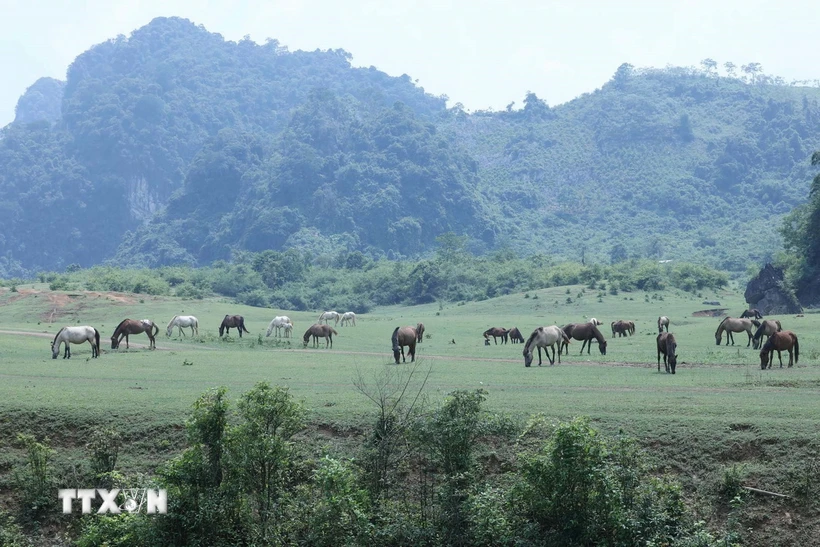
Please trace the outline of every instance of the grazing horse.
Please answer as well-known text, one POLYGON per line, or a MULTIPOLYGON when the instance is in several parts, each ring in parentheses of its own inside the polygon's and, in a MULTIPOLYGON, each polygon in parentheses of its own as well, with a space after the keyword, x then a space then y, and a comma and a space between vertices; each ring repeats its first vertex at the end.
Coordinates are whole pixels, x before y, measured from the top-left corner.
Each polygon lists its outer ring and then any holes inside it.
POLYGON ((418 323, 416 327, 417 339, 417 343, 422 343, 425 330, 425 328, 424 324, 420 322, 421 323, 418 323))
POLYGON ((219 336, 221 337, 225 331, 228 335, 231 328, 237 328, 241 339, 243 331, 250 334, 250 333, 246 328, 244 322, 244 317, 240 315, 226 315, 223 320, 219 328, 219 336))
MULTIPOLYGON (((596 325, 591 322, 585 323, 577 323, 565 325, 562 329, 568 338, 573 338, 579 341, 583 341, 580 354, 582 354, 584 348, 588 349, 588 354, 590 354, 592 337, 596 339, 599 345, 599 349, 602 355, 606 355, 606 349, 607 343, 604 337, 596 325)), ((562 350, 566 346, 561 345, 558 350, 562 350)))
POLYGON ((612 332, 613 338, 617 335, 620 337, 624 336, 628 336, 634 334, 634 322, 622 320, 618 320, 611 323, 612 332))
POLYGON ((520 331, 517 327, 512 327, 508 332, 511 343, 524 343, 525 341, 520 331))
POLYGON ((116 328, 111 338, 111 349, 117 349, 124 336, 126 343, 126 348, 129 349, 129 335, 134 334, 146 333, 149 339, 149 349, 156 349, 155 337, 161 329, 149 319, 138 320, 124 319, 116 328))
POLYGON ((747 309, 742 313, 740 317, 743 318, 747 318, 762 319, 763 317, 761 313, 758 309, 747 309))
POLYGON ((594 324, 595 326, 599 326, 603 325, 603 323, 595 318, 590 318, 588 322, 594 324))
POLYGON ((341 326, 343 326, 347 323, 349 324, 351 321, 353 326, 356 326, 356 314, 351 311, 344 313, 341 317, 341 326))
POLYGON ((71 358, 70 343, 77 344, 90 343, 92 347, 92 358, 97 358, 100 354, 100 335, 98 330, 90 326, 73 326, 71 327, 64 327, 60 329, 55 336, 51 344, 52 354, 52 359, 57 359, 61 344, 65 343, 65 349, 63 359, 71 358))
POLYGON ((342 315, 335 311, 324 311, 320 316, 317 323, 321 323, 324 319, 325 324, 329 324, 330 319, 335 321, 334 326, 338 325, 342 315))
POLYGON ((559 349, 558 354, 558 361, 560 364, 561 347, 570 343, 568 336, 562 329, 554 325, 546 327, 539 327, 535 329, 525 344, 523 352, 525 367, 530 367, 533 360, 533 346, 538 348, 539 361, 538 365, 542 366, 541 348, 544 348, 544 352, 550 362, 550 365, 554 365, 555 359, 555 344, 558 344, 559 349), (552 350, 552 357, 550 357, 549 351, 550 347, 552 350))
POLYGON ((666 328, 666 332, 669 332, 669 327, 670 321, 668 317, 666 316, 660 316, 658 319, 658 332, 660 333, 664 331, 664 327, 666 328))
POLYGON ((167 326, 166 335, 170 338, 174 325, 179 329, 179 333, 183 336, 185 335, 182 329, 191 327, 193 337, 195 332, 198 336, 198 321, 196 317, 192 316, 174 316, 167 326))
POLYGON ((308 328, 303 337, 304 346, 306 348, 311 336, 313 337, 313 347, 318 347, 318 338, 325 338, 326 342, 326 349, 329 345, 331 349, 333 344, 332 339, 332 335, 339 333, 333 328, 328 325, 324 325, 317 323, 308 328))
POLYGON ((667 373, 675 374, 677 358, 676 350, 677 346, 674 334, 667 332, 663 333, 659 333, 656 340, 657 345, 658 365, 658 372, 660 372, 660 364, 661 354, 663 354, 663 358, 665 369, 667 373))
POLYGON ((276 316, 270 323, 266 333, 266 337, 268 337, 272 334, 275 328, 277 338, 278 337, 281 336, 281 330, 284 329, 286 338, 292 330, 293 324, 291 320, 288 316, 276 316))
POLYGON ((497 339, 499 336, 502 340, 502 344, 507 343, 508 339, 508 335, 509 331, 507 329, 499 327, 494 327, 487 330, 483 333, 486 342, 489 342, 489 337, 492 336, 495 343, 497 346, 497 339))
POLYGON ((753 337, 753 349, 760 349, 763 342, 761 337, 766 336, 768 341, 768 338, 776 332, 779 332, 783 329, 779 320, 765 320, 758 324, 758 328, 753 337))
POLYGON ((761 364, 761 369, 771 368, 773 361, 773 352, 777 350, 781 369, 783 366, 781 352, 783 350, 787 350, 789 354, 789 360, 788 367, 792 367, 799 360, 799 344, 797 336, 791 331, 780 331, 772 334, 762 348, 760 352, 761 364))
POLYGON ((752 332, 753 326, 752 320, 747 318, 739 318, 725 317, 720 323, 715 333, 716 345, 721 345, 722 337, 724 330, 727 334, 726 339, 726 345, 728 346, 731 339, 732 346, 734 344, 733 333, 746 331, 748 336, 747 348, 751 345, 753 334, 752 332))
POLYGON ((393 332, 391 337, 392 347, 395 363, 400 365, 399 358, 401 356, 402 362, 406 363, 404 351, 404 347, 408 346, 408 352, 411 357, 411 362, 414 362, 416 345, 419 339, 418 328, 407 326, 405 327, 396 327, 393 332))

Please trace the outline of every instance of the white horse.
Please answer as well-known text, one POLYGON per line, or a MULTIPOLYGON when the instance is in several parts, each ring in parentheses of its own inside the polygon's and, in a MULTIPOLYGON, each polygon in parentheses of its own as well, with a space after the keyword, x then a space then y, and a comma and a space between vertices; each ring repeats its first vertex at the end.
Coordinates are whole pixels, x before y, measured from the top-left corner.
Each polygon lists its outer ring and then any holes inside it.
POLYGON ((320 316, 318 321, 320 324, 324 320, 326 324, 329 324, 329 320, 334 320, 337 326, 341 318, 341 314, 335 311, 324 311, 320 316))
POLYGON ((590 318, 588 322, 589 323, 591 323, 596 326, 602 326, 600 325, 604 324, 595 318, 590 318))
POLYGON ((659 333, 663 332, 665 326, 667 332, 669 332, 669 328, 670 322, 669 318, 666 316, 660 316, 658 319, 658 325, 659 333))
POLYGON ((351 321, 353 326, 356 326, 356 315, 354 312, 350 311, 345 313, 341 316, 341 326, 343 326, 347 323, 349 324, 351 321))
POLYGON ((65 343, 64 359, 70 358, 71 354, 70 347, 70 343, 81 344, 88 342, 92 345, 92 358, 97 358, 100 353, 100 335, 98 330, 90 326, 73 326, 71 327, 63 327, 55 336, 51 344, 52 354, 52 359, 57 359, 61 344, 65 343))
MULTIPOLYGON (((533 346, 538 347, 539 363, 539 367, 542 364, 541 353, 542 346, 551 365, 555 363, 555 344, 558 344, 560 349, 562 343, 569 344, 569 338, 560 327, 554 325, 552 326, 536 328, 526 342, 523 353, 525 362, 525 367, 530 367, 533 360, 533 346), (549 348, 552 348, 553 355, 551 359, 549 353, 549 348)), ((560 352, 559 350, 558 361, 560 364, 560 352)))
POLYGON ((287 316, 276 316, 270 323, 267 332, 266 337, 269 337, 272 333, 275 328, 276 330, 276 336, 281 336, 280 330, 283 329, 285 330, 285 337, 287 338, 292 330, 293 326, 291 319, 287 316))
POLYGON ((179 332, 183 337, 185 334, 182 329, 191 327, 192 331, 192 336, 198 335, 198 321, 196 317, 192 316, 177 316, 179 315, 173 317, 167 326, 166 335, 170 337, 175 326, 179 329, 179 332))

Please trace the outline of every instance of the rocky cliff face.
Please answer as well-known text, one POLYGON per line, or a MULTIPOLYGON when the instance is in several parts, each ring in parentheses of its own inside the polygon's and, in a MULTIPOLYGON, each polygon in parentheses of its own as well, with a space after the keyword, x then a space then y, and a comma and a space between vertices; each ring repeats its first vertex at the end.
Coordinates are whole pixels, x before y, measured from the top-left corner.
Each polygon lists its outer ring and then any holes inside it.
POLYGON ((744 294, 746 301, 751 308, 757 308, 763 315, 800 313, 802 308, 794 295, 783 286, 783 270, 767 263, 757 276, 749 282, 744 294))

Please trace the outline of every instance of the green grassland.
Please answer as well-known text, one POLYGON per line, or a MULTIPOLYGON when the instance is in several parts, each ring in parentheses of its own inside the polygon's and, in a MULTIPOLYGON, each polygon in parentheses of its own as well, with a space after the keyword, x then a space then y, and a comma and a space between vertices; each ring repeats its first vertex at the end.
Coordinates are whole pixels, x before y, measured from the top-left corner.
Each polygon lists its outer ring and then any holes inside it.
POLYGON ((27 294, 27 287, 0 295, 0 330, 42 333, 43 337, 0 334, 4 356, 0 364, 0 408, 7 410, 76 411, 130 415, 147 414, 146 419, 181 421, 194 399, 207 388, 225 384, 235 396, 261 380, 287 386, 313 410, 315 420, 355 424, 368 409, 365 400, 352 386, 359 371, 366 379, 391 364, 390 335, 395 326, 425 322, 428 337, 418 347, 418 358, 433 370, 427 385, 432 398, 455 389, 485 388, 489 393, 488 409, 511 413, 541 413, 562 418, 583 413, 618 428, 641 422, 649 430, 670 422, 722 421, 752 423, 767 427, 810 428, 818 417, 815 399, 820 391, 818 315, 778 317, 787 328, 799 333, 802 359, 794 369, 760 370, 758 352, 746 347, 746 333, 736 334, 734 346, 716 346, 714 334, 719 318, 691 316, 698 310, 714 307, 702 304, 703 300, 719 300, 735 316, 743 309, 741 297, 733 291, 697 296, 681 292, 656 294, 638 292, 598 297, 596 291, 572 286, 517 294, 476 303, 387 308, 359 317, 357 327, 337 327, 333 349, 303 349, 300 336, 319 314, 246 307, 221 300, 182 301, 170 298, 135 297, 124 303, 114 296, 94 293, 75 293, 70 302, 59 308, 53 323, 46 322, 55 306, 47 290, 27 294), (591 354, 579 355, 580 343, 574 340, 560 366, 523 368, 522 345, 483 345, 482 331, 492 326, 518 326, 525 336, 536 326, 581 321, 594 316, 605 323, 600 328, 609 341, 605 357, 594 344, 591 354), (89 346, 73 346, 71 360, 51 360, 50 338, 61 326, 81 323, 95 326, 101 331, 104 354, 92 361, 89 346), (131 350, 110 351, 110 337, 117 323, 124 317, 153 318, 161 327, 158 351, 147 351, 145 335, 133 336, 131 350), (657 372, 655 344, 656 321, 659 314, 669 315, 679 344, 679 373, 673 376, 657 372), (175 314, 194 314, 201 320, 199 337, 165 337, 165 323, 175 314), (293 340, 264 337, 269 320, 279 313, 288 313, 296 323, 293 340), (225 313, 244 315, 251 334, 218 338, 218 326, 225 313), (612 339, 608 322, 623 317, 637 322, 636 336, 612 339))
POLYGON ((737 290, 695 295, 682 292, 604 294, 579 286, 546 289, 473 303, 384 308, 358 317, 357 327, 337 327, 333 349, 302 347, 301 334, 320 314, 247 307, 219 299, 189 300, 89 293, 51 293, 42 285, 28 285, 0 294, 0 420, 4 425, 0 444, 8 446, 14 433, 26 430, 50 438, 55 445, 75 446, 87 428, 108 423, 125 432, 124 461, 139 467, 157 460, 181 448, 181 427, 196 397, 211 387, 226 385, 233 399, 261 380, 285 386, 310 409, 313 426, 332 425, 335 430, 355 430, 370 421, 371 403, 352 385, 359 374, 368 381, 393 364, 389 338, 395 326, 424 322, 428 335, 416 353, 423 370, 431 369, 426 389, 433 404, 454 389, 485 389, 489 394, 485 408, 494 413, 522 420, 537 413, 550 422, 585 414, 607 432, 626 431, 650 448, 659 468, 677 472, 694 484, 734 462, 746 462, 756 487, 785 488, 817 451, 820 410, 820 314, 776 317, 800 336, 801 356, 796 367, 761 371, 757 351, 746 347, 746 333, 735 335, 735 346, 716 345, 714 335, 719 318, 692 316, 695 311, 717 307, 702 304, 716 299, 736 317, 745 307, 737 290), (490 326, 517 326, 526 337, 536 326, 583 321, 594 316, 605 324, 600 328, 609 342, 605 357, 594 344, 591 354, 579 355, 580 343, 574 341, 560 365, 524 368, 521 345, 484 345, 481 333, 490 326), (71 360, 51 359, 50 339, 63 325, 90 324, 101 330, 103 356, 91 360, 90 346, 73 346, 71 360), (148 351, 146 335, 131 337, 131 350, 110 350, 110 338, 118 322, 125 317, 154 319, 161 327, 157 351, 148 351), (657 372, 655 343, 657 316, 668 315, 679 343, 677 375, 657 372), (201 320, 199 337, 166 337, 165 324, 175 314, 194 314, 201 320), (269 320, 285 312, 295 321, 294 338, 286 341, 264 336, 269 320), (244 315, 251 334, 218 338, 218 325, 227 313, 244 315), (636 335, 612 340, 609 323, 619 318, 637 321, 636 335), (37 333, 41 336, 12 334, 8 331, 37 333))

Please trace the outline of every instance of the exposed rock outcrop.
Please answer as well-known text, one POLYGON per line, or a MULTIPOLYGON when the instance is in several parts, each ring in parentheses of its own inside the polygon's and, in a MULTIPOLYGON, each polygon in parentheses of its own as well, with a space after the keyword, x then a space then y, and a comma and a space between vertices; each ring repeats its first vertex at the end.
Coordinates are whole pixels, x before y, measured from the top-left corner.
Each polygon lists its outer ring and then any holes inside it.
POLYGON ((782 270, 767 263, 757 276, 749 282, 744 294, 745 299, 751 308, 757 308, 763 315, 800 313, 802 308, 792 292, 786 289, 783 284, 784 275, 782 270))

